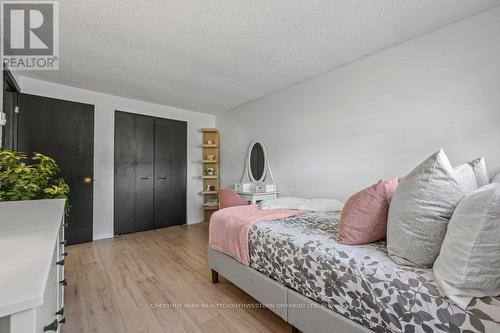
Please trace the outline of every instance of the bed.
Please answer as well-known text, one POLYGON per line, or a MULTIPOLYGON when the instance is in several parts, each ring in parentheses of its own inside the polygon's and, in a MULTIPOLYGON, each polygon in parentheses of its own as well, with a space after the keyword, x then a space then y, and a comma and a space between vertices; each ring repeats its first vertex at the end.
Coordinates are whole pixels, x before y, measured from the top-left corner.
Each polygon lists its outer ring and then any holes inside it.
POLYGON ((251 227, 248 234, 248 243, 250 258, 249 266, 244 265, 219 251, 209 248, 209 265, 215 272, 219 272, 298 329, 304 332, 444 332, 500 332, 500 298, 488 298, 476 299, 465 311, 450 303, 438 292, 431 269, 418 269, 397 265, 388 258, 384 241, 362 246, 347 246, 336 243, 340 212, 306 213, 276 220, 258 222, 251 227))

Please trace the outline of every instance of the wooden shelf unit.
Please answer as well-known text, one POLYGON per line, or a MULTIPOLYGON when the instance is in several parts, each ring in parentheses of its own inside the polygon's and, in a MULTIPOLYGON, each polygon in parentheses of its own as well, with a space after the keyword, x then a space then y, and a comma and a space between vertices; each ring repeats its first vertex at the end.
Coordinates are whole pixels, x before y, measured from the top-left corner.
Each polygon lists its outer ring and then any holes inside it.
MULTIPOLYGON (((202 191, 201 194, 204 195, 215 195, 219 193, 216 191, 202 191)), ((204 205, 205 207, 205 204, 204 205)))
POLYGON ((198 131, 203 132, 207 132, 205 133, 212 132, 218 133, 218 129, 216 128, 202 128, 198 131))
POLYGON ((218 209, 217 197, 219 186, 219 131, 215 128, 203 128, 199 130, 202 134, 202 142, 200 146, 202 149, 202 159, 201 163, 202 167, 202 179, 203 187, 200 193, 203 197, 204 222, 209 222, 212 213, 218 209), (208 175, 207 170, 209 167, 214 169, 214 175, 208 175), (214 186, 215 190, 211 191, 207 190, 207 186, 214 186), (213 155, 213 159, 209 159, 208 155, 213 155), (208 143, 210 139, 211 143, 208 143))

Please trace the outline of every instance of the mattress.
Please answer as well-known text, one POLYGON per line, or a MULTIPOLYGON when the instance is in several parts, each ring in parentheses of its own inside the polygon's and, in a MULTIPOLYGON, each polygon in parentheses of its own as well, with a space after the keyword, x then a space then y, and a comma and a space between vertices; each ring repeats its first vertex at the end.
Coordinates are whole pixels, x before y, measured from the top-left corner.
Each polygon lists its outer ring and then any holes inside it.
POLYGON ((419 269, 397 265, 387 257, 386 243, 381 242, 360 246, 343 245, 336 243, 340 213, 336 212, 327 213, 307 213, 280 220, 259 222, 251 228, 249 233, 250 263, 251 267, 325 306, 377 332, 500 332, 500 297, 475 299, 465 311, 450 303, 446 297, 441 296, 436 285, 432 269, 419 269))

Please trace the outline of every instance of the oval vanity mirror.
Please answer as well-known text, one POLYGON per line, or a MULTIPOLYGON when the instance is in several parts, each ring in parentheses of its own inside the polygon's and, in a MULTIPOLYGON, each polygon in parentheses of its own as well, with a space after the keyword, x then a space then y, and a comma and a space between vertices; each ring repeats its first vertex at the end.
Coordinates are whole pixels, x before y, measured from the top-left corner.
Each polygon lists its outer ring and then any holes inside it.
POLYGON ((273 177, 270 165, 268 153, 265 145, 259 141, 252 141, 249 146, 246 157, 243 175, 239 183, 235 184, 235 190, 239 193, 259 193, 262 200, 262 193, 268 193, 273 192, 274 198, 277 193, 276 183, 273 177))
POLYGON ((249 162, 250 177, 252 181, 257 182, 262 182, 265 177, 265 167, 266 161, 265 154, 263 146, 260 142, 254 142, 252 147, 250 151, 249 162))

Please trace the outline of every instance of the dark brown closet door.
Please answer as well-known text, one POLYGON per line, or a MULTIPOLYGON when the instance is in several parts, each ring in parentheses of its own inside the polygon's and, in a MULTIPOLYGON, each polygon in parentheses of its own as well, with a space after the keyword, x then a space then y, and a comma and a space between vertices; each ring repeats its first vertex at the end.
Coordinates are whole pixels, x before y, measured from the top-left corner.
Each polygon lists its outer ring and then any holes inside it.
POLYGON ((135 185, 136 181, 135 168, 136 161, 135 160, 135 117, 131 114, 120 112, 115 112, 115 119, 114 161, 114 234, 121 234, 135 231, 135 185))
POLYGON ((114 226, 115 234, 121 234, 154 228, 154 187, 153 183, 154 135, 154 118, 125 112, 115 111, 115 150, 114 163, 115 167, 114 180, 114 226))
POLYGON ((154 185, 153 181, 154 173, 154 118, 146 116, 136 115, 136 124, 135 128, 136 132, 135 138, 136 142, 136 178, 135 191, 136 197, 135 201, 136 205, 135 230, 140 231, 154 229, 154 185))
POLYGON ((20 111, 18 115, 18 147, 19 151, 30 153, 39 152, 54 158, 61 169, 61 175, 70 187, 69 201, 71 208, 69 215, 65 218, 68 225, 66 232, 66 237, 68 244, 74 244, 92 241, 93 227, 93 180, 94 144, 94 106, 86 104, 33 95, 20 94, 20 111))
POLYGON ((186 224, 186 189, 187 147, 187 122, 159 118, 155 118, 155 202, 154 223, 156 228, 182 224, 186 224))

